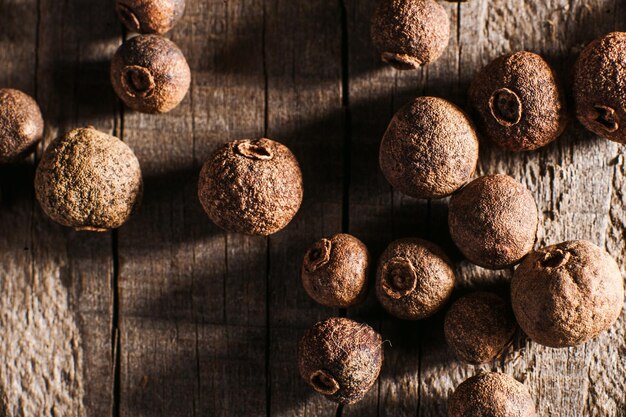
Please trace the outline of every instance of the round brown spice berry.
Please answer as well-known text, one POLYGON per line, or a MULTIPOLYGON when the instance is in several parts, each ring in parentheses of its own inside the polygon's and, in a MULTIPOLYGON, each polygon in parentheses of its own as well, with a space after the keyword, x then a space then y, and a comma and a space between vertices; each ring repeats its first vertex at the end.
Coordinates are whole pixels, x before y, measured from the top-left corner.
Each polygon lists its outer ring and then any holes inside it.
POLYGON ((451 194, 469 181, 476 168, 479 147, 477 135, 469 118, 455 105, 443 99, 434 97, 419 97, 412 102, 406 105, 395 114, 381 142, 379 154, 379 161, 382 172, 390 184, 399 191, 412 197, 428 199, 441 198, 451 194))
POLYGON ((129 31, 137 32, 147 34, 163 34, 171 30, 178 21, 182 18, 185 7, 185 0, 116 0, 116 10, 120 19, 129 31))
POLYGON ((538 210, 533 196, 527 188, 507 175, 487 175, 474 180, 451 198, 449 206, 449 229, 454 242, 468 260, 477 265, 490 269, 502 269, 517 264, 534 246, 538 224, 538 210))
POLYGON ((574 94, 577 118, 587 129, 598 135, 619 143, 626 143, 626 66, 622 63, 626 62, 626 32, 613 32, 592 42, 582 52, 575 66, 574 87, 574 94))
POLYGON ((100 132, 92 128, 83 128, 74 130, 52 142, 45 151, 36 172, 35 181, 36 196, 43 210, 50 218, 59 223, 79 230, 104 231, 120 227, 138 208, 142 194, 142 178, 139 162, 131 149, 116 137, 100 132))
POLYGON ((347 404, 356 402, 362 399, 372 386, 378 377, 381 369, 383 358, 382 337, 368 325, 345 318, 330 318, 316 324, 313 328, 309 329, 300 341, 298 355, 299 368, 302 378, 317 392, 338 403, 347 404))
POLYGON ((0 163, 12 162, 27 155, 41 139, 43 135, 44 123, 39 107, 33 98, 20 91, 12 89, 0 89, 0 163))
POLYGON ((436 244, 420 239, 412 238, 393 241, 382 254, 378 266, 376 284, 376 291, 377 297, 382 306, 392 315, 401 319, 416 320, 430 316, 439 310, 451 296, 455 280, 455 274, 447 255, 436 244))
POLYGON ((171 40, 155 35, 139 35, 124 43, 117 51, 111 63, 111 81, 114 89, 119 98, 130 108, 145 113, 165 113, 176 107, 184 98, 189 88, 191 78, 190 69, 181 50, 171 40))
POLYGON ((489 372, 480 374, 467 379, 456 388, 448 403, 448 417, 482 417, 486 416, 493 417, 537 417, 534 401, 525 385, 506 374, 489 372))
POLYGON ((198 191, 199 198, 207 214, 215 224, 228 231, 256 235, 270 235, 284 228, 292 219, 298 211, 302 201, 303 193, 302 175, 297 160, 288 148, 275 141, 263 138, 256 140, 239 140, 231 142, 216 150, 205 163, 201 170, 198 191))
POLYGON ((462 297, 454 302, 446 314, 444 325, 445 338, 449 346, 458 358, 471 364, 480 364, 488 362, 499 356, 510 343, 515 332, 516 326, 515 320, 509 307, 505 300, 496 294, 487 292, 475 292, 462 297))
POLYGON ((329 239, 323 238, 312 245, 305 254, 301 274, 303 285, 309 296, 322 305, 335 308, 347 308, 361 303, 367 295, 368 279, 368 274, 370 259, 366 246, 358 239, 348 234, 337 234, 329 239))
POLYGON ((602 332, 610 328, 620 315, 624 298, 624 289, 623 280, 618 266, 613 258, 602 249, 587 241, 580 240, 565 242, 537 250, 528 255, 515 271, 511 286, 512 306, 520 327, 533 341, 551 347, 566 347, 578 345, 596 337, 602 332))
POLYGON ((537 149, 553 141, 564 132, 567 121, 566 106, 557 78, 549 65, 541 56, 528 52, 520 52, 500 57, 482 69, 472 82, 469 92, 470 103, 477 116, 479 126, 483 134, 495 145, 514 151, 524 151, 537 149))
POLYGON ((382 60, 397 69, 404 70, 416 69, 423 65, 434 61, 440 57, 447 46, 450 34, 450 25, 447 13, 443 7, 433 0, 381 0, 372 18, 371 34, 374 45, 381 55, 382 60))

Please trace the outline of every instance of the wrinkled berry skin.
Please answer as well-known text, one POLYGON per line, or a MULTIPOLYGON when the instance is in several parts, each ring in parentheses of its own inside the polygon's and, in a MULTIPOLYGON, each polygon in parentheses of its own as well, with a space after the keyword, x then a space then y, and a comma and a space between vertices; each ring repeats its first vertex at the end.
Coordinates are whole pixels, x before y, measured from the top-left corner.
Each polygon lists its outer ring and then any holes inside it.
POLYGON ((380 54, 382 61, 387 63, 400 70, 407 70, 416 69, 439 58, 447 47, 450 34, 450 24, 448 15, 445 9, 434 0, 380 0, 377 8, 372 18, 371 29, 371 35, 374 45, 380 54))
POLYGON ((507 175, 487 175, 474 180, 450 198, 448 221, 451 236, 456 245, 470 262, 487 269, 503 269, 517 264, 534 246, 538 224, 538 209, 533 196, 525 186, 507 175))
POLYGON ((480 364, 488 362, 499 356, 511 342, 516 329, 516 323, 509 305, 503 298, 494 293, 480 291, 465 295, 454 302, 446 314, 444 325, 445 337, 448 345, 458 358, 470 364, 480 364))
POLYGON ((395 114, 386 131, 380 145, 379 154, 379 162, 382 173, 393 187, 404 194, 420 199, 436 199, 445 197, 457 190, 470 180, 477 165, 479 150, 479 142, 473 124, 466 114, 453 104, 443 99, 435 97, 419 97, 403 107, 395 114))
POLYGON ((185 7, 185 0, 116 0, 116 10, 120 19, 129 31, 145 34, 163 34, 170 31, 183 16, 185 7))
POLYGON ((316 391, 332 401, 342 404, 348 404, 360 401, 371 388, 379 376, 383 360, 382 337, 367 324, 357 322, 350 319, 336 317, 319 322, 306 332, 299 345, 298 354, 299 371, 303 379, 316 391))
POLYGON ((406 238, 394 241, 388 246, 379 259, 376 280, 376 295, 383 308, 392 315, 398 318, 408 320, 417 320, 429 317, 441 309, 451 296, 455 281, 455 273, 449 259, 442 249, 430 242, 415 238, 406 238))
POLYGON ((304 257, 301 273, 302 282, 307 294, 317 302, 325 306, 335 308, 345 308, 354 306, 363 302, 367 294, 370 256, 366 246, 357 238, 348 234, 338 234, 328 238, 320 239, 309 248, 304 257))
POLYGON ((44 123, 39 107, 33 98, 18 90, 12 89, 0 89, 0 163, 4 163, 13 162, 27 155, 41 139, 43 135, 44 123))
POLYGON ((469 100, 482 134, 497 146, 514 151, 528 151, 537 149, 554 141, 563 133, 567 124, 567 117, 565 101, 558 79, 548 63, 539 55, 529 52, 517 52, 496 59, 480 71, 473 80, 469 92, 469 100))
POLYGON ((198 188, 198 196, 205 211, 211 220, 221 228, 231 232, 266 236, 277 232, 287 226, 299 210, 303 196, 303 187, 301 170, 295 157, 287 147, 270 139, 263 138, 256 140, 239 140, 231 142, 217 149, 207 160, 201 170, 198 188))
POLYGON ((591 42, 581 53, 575 66, 574 82, 573 87, 577 118, 586 129, 604 138, 620 143, 626 143, 626 65, 626 32, 613 32, 591 42))
POLYGON ((182 52, 172 41, 157 35, 139 35, 122 44, 113 57, 111 65, 111 81, 115 92, 125 105, 134 110, 144 113, 165 113, 178 106, 187 93, 191 80, 190 69, 182 52))
POLYGON ((579 240, 565 242, 540 249, 529 254, 516 269, 511 284, 511 298, 514 313, 521 328, 532 340, 543 345, 557 348, 575 346, 597 337, 601 333, 609 329, 618 318, 622 309, 624 297, 624 287, 622 275, 616 262, 606 251, 587 241, 579 240))
POLYGON ((82 128, 73 130, 52 142, 45 150, 36 171, 35 180, 35 192, 42 209, 51 219, 62 225, 88 231, 104 231, 117 228, 124 224, 138 208, 141 200, 143 187, 140 165, 133 151, 123 142, 117 138, 91 128, 82 128))
POLYGON ((507 374, 491 372, 485 372, 469 378, 459 385, 450 398, 448 404, 448 417, 537 417, 535 402, 531 396, 527 387, 507 374))

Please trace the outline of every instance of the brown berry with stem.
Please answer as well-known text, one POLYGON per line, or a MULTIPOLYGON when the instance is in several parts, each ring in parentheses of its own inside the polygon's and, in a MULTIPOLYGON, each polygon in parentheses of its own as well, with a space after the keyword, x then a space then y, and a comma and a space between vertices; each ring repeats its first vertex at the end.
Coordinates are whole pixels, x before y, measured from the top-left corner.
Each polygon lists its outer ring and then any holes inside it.
POLYGON ((511 284, 511 298, 514 313, 521 328, 533 341, 551 347, 559 348, 579 345, 594 338, 611 327, 619 317, 624 301, 624 289, 623 278, 616 262, 606 251, 587 241, 579 240, 565 242, 539 249, 528 255, 515 271, 511 284))
POLYGON ((62 225, 75 228, 77 230, 104 231, 121 227, 138 208, 142 195, 142 177, 139 163, 133 151, 123 142, 115 137, 91 128, 82 128, 73 130, 52 142, 45 150, 36 171, 35 182, 36 196, 44 212, 53 220, 62 225))
POLYGON ((538 210, 534 197, 526 187, 507 175, 487 175, 476 179, 450 198, 448 219, 450 234, 456 245, 470 262, 488 269, 503 269, 517 264, 532 249, 535 242, 538 223, 538 210))
POLYGON ((299 344, 298 355, 299 370, 302 377, 314 390, 332 401, 343 404, 349 404, 361 400, 373 385, 379 376, 383 360, 382 337, 367 324, 357 322, 350 319, 336 317, 319 322, 306 332, 299 344))
POLYGON ((447 47, 450 34, 450 24, 448 15, 445 9, 434 0, 380 0, 372 18, 371 29, 371 35, 374 45, 380 54, 382 61, 388 63, 397 69, 402 70, 416 69, 439 58, 447 47))
POLYGON ((307 294, 317 302, 325 306, 335 308, 345 308, 354 306, 364 301, 367 294, 370 257, 366 246, 357 238, 348 234, 338 234, 328 238, 320 239, 309 248, 304 257, 301 273, 302 282, 307 294))
POLYGON ((416 320, 428 317, 440 310, 451 296, 455 281, 455 274, 448 257, 436 244, 420 239, 414 238, 398 239, 391 243, 381 255, 378 265, 376 281, 376 295, 383 308, 395 317, 408 320, 416 320))
POLYGON ((444 333, 448 345, 458 358, 470 364, 480 364, 488 362, 499 356, 511 342, 516 329, 516 323, 509 305, 504 299, 495 293, 485 292, 474 292, 460 298, 453 303, 446 314, 444 324, 444 333))
POLYGON ((380 146, 379 155, 380 168, 388 182, 396 189, 405 194, 416 198, 435 199, 448 196, 469 181, 475 170, 478 161, 479 145, 478 139, 472 123, 465 113, 453 104, 443 99, 434 97, 419 97, 400 109, 394 116, 385 133, 380 146))
POLYGON ((448 404, 448 417, 529 417, 537 417, 535 402, 526 386, 507 374, 491 372, 487 372, 470 377, 458 386, 450 398, 448 404))
POLYGON ((43 135, 44 123, 39 107, 33 98, 26 94, 18 90, 12 89, 0 89, 0 163, 13 162, 25 156, 34 149, 35 145, 40 141, 43 135))
POLYGON ((183 16, 185 7, 185 0, 116 0, 116 10, 120 19, 129 31, 145 34, 163 34, 170 31, 183 16))
POLYGON ((287 226, 299 210, 303 196, 302 174, 296 158, 286 146, 270 139, 263 138, 256 140, 236 140, 217 149, 207 160, 201 169, 198 190, 199 199, 206 213, 215 224, 228 231, 254 235, 266 236, 277 232, 287 226))
POLYGON ((477 122, 483 135, 496 145, 512 151, 528 151, 542 147, 557 139, 563 132, 567 123, 566 105, 558 79, 548 63, 539 55, 529 52, 518 52, 497 58, 478 73, 472 82, 469 92, 469 101, 477 118, 477 122))
POLYGON ((157 35, 139 35, 125 42, 116 52, 111 63, 111 81, 114 89, 119 98, 130 108, 145 113, 165 113, 178 106, 187 93, 191 80, 190 69, 182 52, 172 41, 157 35))
POLYGON ((604 138, 620 143, 626 143, 626 68, 623 64, 626 60, 626 32, 613 32, 591 42, 581 53, 576 63, 573 87, 577 119, 590 131, 604 138))

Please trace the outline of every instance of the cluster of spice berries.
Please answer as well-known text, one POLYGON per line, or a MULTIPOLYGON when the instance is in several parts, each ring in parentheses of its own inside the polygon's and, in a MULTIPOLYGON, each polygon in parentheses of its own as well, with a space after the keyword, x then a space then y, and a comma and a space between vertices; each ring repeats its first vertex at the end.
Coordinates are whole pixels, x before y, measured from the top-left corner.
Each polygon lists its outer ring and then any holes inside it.
MULTIPOLYGON (((516 268, 510 286, 510 299, 482 290, 459 297, 445 314, 444 332, 448 345, 460 360, 478 365, 498 358, 510 344, 518 326, 536 343, 556 348, 580 345, 610 328, 622 310, 625 286, 617 263, 607 252, 588 241, 574 240, 534 250, 538 225, 538 209, 532 193, 523 185, 507 175, 486 175, 473 179, 479 156, 479 136, 471 117, 453 103, 437 97, 418 97, 395 113, 380 143, 379 161, 382 174, 396 190, 423 200, 450 197, 448 224, 453 241, 469 262, 488 269, 516 268)), ((131 149, 117 138, 89 127, 76 129, 53 141, 45 150, 35 176, 35 194, 44 212, 57 223, 80 230, 104 231, 120 227, 138 209, 144 188, 139 162, 131 149)), ((203 165, 198 184, 198 197, 209 218, 218 226, 230 232, 267 236, 286 227, 299 210, 303 196, 302 172, 294 155, 286 146, 267 138, 231 141, 216 150, 203 165)), ((497 58, 475 76, 469 89, 469 105, 480 134, 497 146, 512 151, 532 151, 555 141, 564 132, 568 119, 564 95, 555 72, 541 56, 530 52, 517 52, 497 58)), ((165 113, 179 105, 187 93, 192 75, 181 49, 161 35, 172 29, 184 12, 184 0, 116 0, 116 9, 127 30, 141 33, 127 41, 117 51, 111 62, 111 81, 116 94, 129 108, 146 113, 165 113)), ((298 354, 299 372, 315 391, 341 404, 361 400, 379 377, 383 360, 382 336, 368 325, 337 316, 315 324, 301 339, 298 354)), ((442 248, 431 242, 416 238, 403 238, 390 243, 379 258, 375 273, 375 296, 386 312, 402 320, 419 320, 433 315, 450 303, 456 280, 455 267, 442 248)), ((626 33, 614 32, 592 42, 582 52, 575 66, 573 88, 576 117, 590 132, 626 144, 626 65, 626 33)), ((381 0, 372 20, 371 35, 383 61, 400 70, 411 70, 434 61, 444 53, 450 35, 449 19, 444 8, 434 0, 381 0)), ((303 288, 316 302, 331 308, 350 308, 366 300, 373 260, 365 244, 350 234, 338 234, 315 242, 304 255, 301 272, 303 288)), ((449 401, 449 416, 536 416, 535 404, 526 387, 504 373, 482 373, 459 385, 449 401)), ((0 163, 12 162, 27 155, 43 137, 44 122, 36 101, 18 90, 0 89, 0 163)))
MULTIPOLYGON (((104 231, 120 227, 138 210, 143 192, 143 183, 139 161, 131 149, 118 138, 88 127, 73 130, 51 142, 44 152, 35 177, 36 196, 44 212, 57 223, 79 230, 104 231)), ((287 147, 270 139, 232 141, 216 150, 203 166, 198 187, 199 199, 207 214, 217 225, 228 231, 265 236, 279 231, 291 221, 299 209, 303 194, 302 174, 297 160, 287 147)), ((191 79, 189 67, 181 50, 172 42, 161 35, 173 28, 183 15, 185 0, 116 0, 116 11, 127 29, 140 34, 131 38, 119 48, 112 59, 110 76, 113 87, 120 99, 131 109, 146 113, 164 113, 176 107, 187 94, 191 79)), ((42 138, 44 123, 38 105, 32 98, 17 90, 1 89, 0 94, 0 163, 12 162, 28 154, 42 138)), ((367 281, 362 273, 361 282, 367 281)))
MULTIPOLYGON (((518 327, 536 343, 555 348, 578 346, 612 327, 622 310, 625 286, 617 263, 607 252, 588 241, 574 240, 534 250, 538 225, 538 208, 531 191, 508 175, 485 175, 472 180, 478 161, 479 136, 470 117, 454 104, 437 97, 418 97, 395 113, 380 143, 379 160, 383 175, 393 187, 404 194, 423 199, 450 197, 448 223, 451 238, 467 260, 486 269, 516 268, 510 286, 510 297, 483 291, 470 292, 452 303, 444 317, 444 334, 449 347, 460 360, 477 365, 499 358, 509 347, 518 327)), ((532 151, 555 141, 567 127, 568 117, 564 95, 555 72, 541 56, 530 52, 518 52, 495 59, 475 76, 469 90, 469 105, 480 134, 496 146, 512 151, 532 151)), ((381 338, 371 327, 345 318, 333 318, 317 323, 300 341, 299 362, 301 376, 318 392, 339 403, 350 403, 361 399, 380 373, 381 338), (372 366, 355 367, 351 361, 362 361, 372 366)), ((415 237, 393 241, 379 257, 375 282, 376 299, 389 314, 404 320, 421 320, 446 307, 455 286, 455 269, 447 255, 435 244, 415 237)), ((626 144, 626 129, 620 125, 626 118, 626 66, 626 33, 612 33, 589 44, 577 61, 573 83, 576 114, 581 123, 595 134, 626 144)), ((381 0, 372 20, 372 39, 383 61, 400 70, 414 69, 440 58, 448 42, 449 22, 444 8, 434 0, 381 0)), ((345 233, 313 243, 304 258, 301 275, 305 290, 316 302, 329 307, 351 307, 362 302, 368 289, 369 252, 361 241, 345 233)), ((449 400, 449 417, 477 415, 536 417, 535 403, 526 387, 505 373, 481 373, 461 383, 449 400)))
POLYGON ((145 113, 167 113, 179 105, 187 93, 191 80, 191 72, 183 53, 173 42, 161 36, 173 28, 183 15, 185 6, 185 0, 116 0, 116 10, 120 19, 128 30, 140 34, 126 41, 116 52, 111 63, 110 77, 115 92, 125 105, 134 110, 145 113))

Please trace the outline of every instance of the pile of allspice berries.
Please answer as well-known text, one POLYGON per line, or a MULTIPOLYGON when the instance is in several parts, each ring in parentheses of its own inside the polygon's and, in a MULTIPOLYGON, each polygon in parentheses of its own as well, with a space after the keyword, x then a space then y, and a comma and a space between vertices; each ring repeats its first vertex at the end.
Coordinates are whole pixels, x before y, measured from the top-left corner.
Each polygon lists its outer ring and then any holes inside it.
MULTIPOLYGON (((518 326, 535 342, 554 348, 577 346, 601 334, 618 319, 624 300, 623 279, 614 258, 591 242, 577 239, 534 250, 539 215, 533 195, 520 183, 507 175, 487 175, 472 180, 479 156, 479 133, 493 144, 511 151, 531 151, 555 141, 564 130, 568 119, 563 91, 551 66, 540 56, 530 52, 515 52, 496 59, 476 74, 469 91, 471 117, 454 104, 438 97, 419 97, 397 111, 380 143, 379 164, 386 179, 398 191, 419 199, 437 199, 450 196, 448 225, 452 239, 469 262, 491 270, 516 267, 510 286, 510 303, 498 294, 480 291, 461 297, 449 307, 443 324, 446 340, 459 359, 477 365, 498 357, 510 343, 518 326)), ((72 130, 48 145, 37 168, 34 187, 42 210, 54 221, 77 230, 104 231, 121 227, 139 207, 143 186, 140 164, 131 148, 117 138, 89 127, 72 130)), ((302 175, 296 158, 287 147, 268 138, 236 140, 216 149, 199 172, 198 197, 210 220, 227 231, 266 236, 285 228, 298 211, 303 197, 302 175)), ((164 113, 176 107, 187 94, 192 73, 180 48, 160 35, 170 30, 184 13, 184 0, 116 0, 116 10, 129 31, 141 33, 125 41, 112 58, 110 75, 114 91, 128 108, 145 113, 164 113)), ((301 339, 298 355, 299 372, 315 391, 341 404, 361 400, 378 378, 383 362, 383 338, 369 325, 338 316, 316 323, 301 339)), ((402 320, 419 320, 430 316, 448 304, 455 284, 455 269, 445 252, 433 243, 416 237, 392 241, 377 261, 375 287, 376 298, 388 313, 402 320)), ((588 130, 610 140, 626 144, 626 33, 614 32, 592 42, 581 53, 574 72, 573 93, 576 117, 588 130)), ((372 19, 371 36, 382 60, 400 70, 416 69, 437 59, 447 47, 450 23, 445 9, 434 0, 380 0, 372 19)), ((372 261, 366 245, 350 234, 338 234, 315 242, 304 256, 301 272, 303 288, 317 303, 334 308, 348 308, 365 301, 372 261)), ((502 373, 481 373, 460 384, 449 400, 448 416, 536 416, 535 402, 524 385, 502 373)), ((44 121, 36 101, 18 90, 0 89, 0 163, 9 163, 28 155, 44 135, 44 121)))

